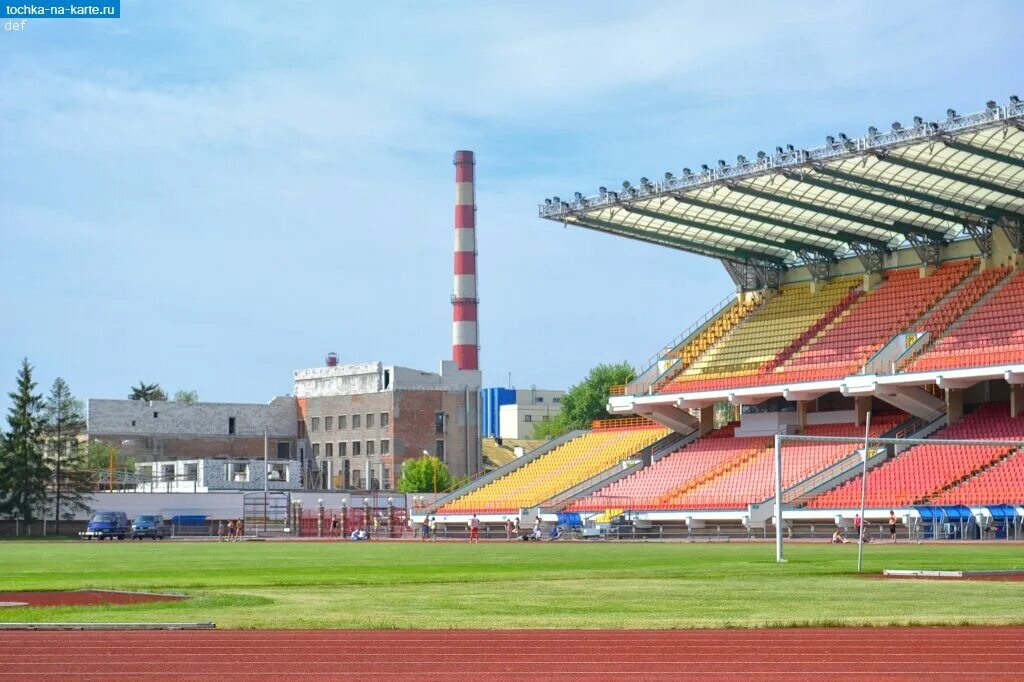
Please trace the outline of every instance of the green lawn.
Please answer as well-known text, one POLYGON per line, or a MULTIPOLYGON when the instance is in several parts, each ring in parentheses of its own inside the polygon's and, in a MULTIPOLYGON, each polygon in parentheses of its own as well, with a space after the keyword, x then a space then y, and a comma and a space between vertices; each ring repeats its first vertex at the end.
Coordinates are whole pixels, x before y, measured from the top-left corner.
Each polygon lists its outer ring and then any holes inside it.
MULTIPOLYGON (((788 564, 775 564, 773 544, 760 544, 384 543, 40 543, 0 543, 0 590, 38 590, 95 588, 182 592, 193 597, 183 602, 122 606, 0 610, 0 621, 104 621, 161 622, 212 621, 222 628, 621 628, 754 627, 770 625, 891 624, 1024 624, 1024 582, 896 581, 854 575, 857 547, 791 543, 787 548, 788 564)), ((865 548, 865 570, 877 574, 884 568, 968 569, 1024 568, 1024 545, 870 545, 865 548)))

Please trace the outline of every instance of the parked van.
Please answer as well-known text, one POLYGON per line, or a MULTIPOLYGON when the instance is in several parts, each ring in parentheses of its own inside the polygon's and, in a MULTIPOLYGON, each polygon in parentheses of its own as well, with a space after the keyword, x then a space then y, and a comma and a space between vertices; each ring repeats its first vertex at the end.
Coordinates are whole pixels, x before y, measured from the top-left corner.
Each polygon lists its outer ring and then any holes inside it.
POLYGON ((164 521, 161 515, 140 515, 135 518, 132 524, 131 535, 131 539, 141 539, 148 537, 161 540, 164 539, 164 521))
POLYGON ((115 511, 99 511, 94 513, 87 525, 87 530, 81 535, 87 539, 94 539, 102 540, 106 538, 116 538, 122 541, 130 532, 130 525, 126 513, 115 511))

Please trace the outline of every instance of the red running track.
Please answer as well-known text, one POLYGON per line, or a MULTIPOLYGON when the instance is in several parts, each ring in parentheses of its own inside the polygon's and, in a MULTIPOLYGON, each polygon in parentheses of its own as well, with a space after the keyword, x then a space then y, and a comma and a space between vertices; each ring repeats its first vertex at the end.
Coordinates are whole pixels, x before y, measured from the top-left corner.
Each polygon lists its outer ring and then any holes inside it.
POLYGON ((527 630, 377 631, 0 631, 0 681, 113 680, 232 682, 243 680, 414 680, 418 682, 449 680, 526 681, 557 680, 772 680, 824 682, 828 680, 1010 680, 1024 677, 1024 627, 918 627, 910 628, 846 628, 650 631, 531 631, 527 630))

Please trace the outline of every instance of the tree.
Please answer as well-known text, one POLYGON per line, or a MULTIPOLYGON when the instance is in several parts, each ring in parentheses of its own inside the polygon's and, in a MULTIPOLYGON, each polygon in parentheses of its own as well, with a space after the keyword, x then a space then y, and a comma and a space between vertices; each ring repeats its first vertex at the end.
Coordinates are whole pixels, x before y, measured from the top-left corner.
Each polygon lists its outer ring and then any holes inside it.
POLYGON ((53 384, 44 406, 45 432, 52 474, 50 489, 53 501, 55 532, 59 535, 61 519, 72 520, 77 512, 89 512, 87 500, 91 488, 84 447, 79 437, 85 428, 82 403, 74 398, 66 382, 58 377, 53 384))
POLYGON ((179 390, 174 393, 173 401, 189 405, 196 403, 199 400, 197 391, 193 390, 179 390))
POLYGON ((138 386, 131 387, 131 391, 128 398, 132 400, 149 401, 166 401, 167 397, 165 391, 160 387, 159 383, 149 384, 140 381, 138 386))
POLYGON ((2 456, 0 460, 0 512, 29 524, 37 519, 37 514, 45 504, 49 473, 44 457, 42 397, 34 392, 36 385, 32 378, 32 368, 26 357, 18 374, 16 391, 9 394, 11 401, 8 417, 8 431, 3 440, 2 456))
POLYGON ((569 430, 566 426, 564 415, 560 413, 546 420, 536 423, 535 424, 532 438, 538 440, 547 440, 558 437, 569 430))
POLYGON ((90 441, 87 446, 85 460, 86 458, 85 467, 91 471, 106 470, 109 466, 110 461, 112 457, 116 468, 122 469, 127 468, 132 468, 136 462, 133 458, 123 455, 118 448, 103 441, 90 441))
POLYGON ((414 460, 406 460, 402 466, 402 474, 398 482, 398 489, 405 493, 422 493, 439 492, 451 488, 455 482, 446 464, 436 457, 429 455, 424 455, 414 460))
POLYGON ((594 420, 610 418, 606 408, 610 386, 628 383, 636 376, 633 369, 626 361, 616 364, 600 364, 591 369, 586 377, 577 384, 571 387, 561 400, 562 409, 558 417, 541 423, 535 430, 535 438, 553 438, 574 429, 588 429, 594 420))

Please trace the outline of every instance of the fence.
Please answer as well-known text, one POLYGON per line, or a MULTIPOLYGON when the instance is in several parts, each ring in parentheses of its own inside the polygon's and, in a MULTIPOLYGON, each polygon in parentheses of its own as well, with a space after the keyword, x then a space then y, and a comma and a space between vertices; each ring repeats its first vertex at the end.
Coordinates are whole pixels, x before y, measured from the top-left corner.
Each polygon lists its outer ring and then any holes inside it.
POLYGON ((298 528, 300 537, 348 538, 354 531, 365 530, 370 539, 398 539, 412 536, 412 531, 409 526, 408 510, 403 507, 373 508, 350 508, 344 507, 340 509, 303 510, 299 516, 298 528))

